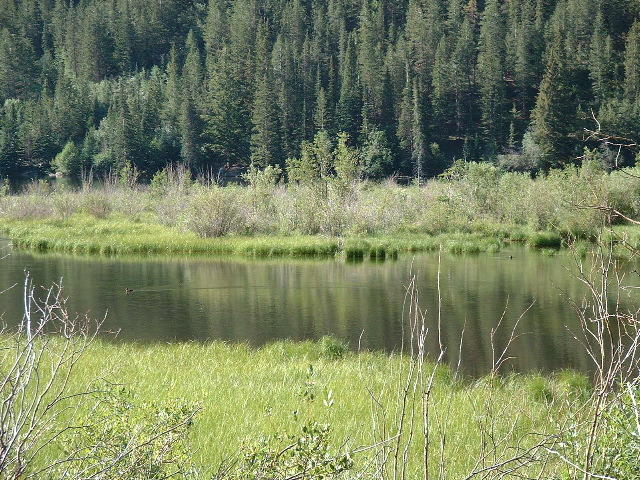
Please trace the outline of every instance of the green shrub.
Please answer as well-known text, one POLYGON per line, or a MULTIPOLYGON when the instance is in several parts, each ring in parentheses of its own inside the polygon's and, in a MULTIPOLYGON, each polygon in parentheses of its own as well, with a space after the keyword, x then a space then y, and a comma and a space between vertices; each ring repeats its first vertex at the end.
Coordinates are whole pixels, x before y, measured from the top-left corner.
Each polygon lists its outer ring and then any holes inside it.
POLYGON ((85 164, 81 149, 77 147, 73 141, 69 141, 65 145, 62 151, 56 155, 52 162, 52 166, 55 168, 55 171, 64 175, 73 176, 79 176, 85 164))
POLYGON ((339 340, 334 337, 330 335, 326 335, 321 337, 318 343, 319 348, 322 355, 328 358, 333 359, 341 358, 347 353, 348 349, 348 345, 346 342, 339 340))
POLYGON ((353 462, 348 453, 333 455, 329 452, 330 426, 311 421, 302 426, 300 434, 275 434, 245 443, 242 448, 242 458, 232 471, 218 477, 219 479, 240 480, 254 480, 311 479, 334 479, 339 478, 353 467, 353 462))
POLYGON ((93 407, 87 406, 86 418, 81 427, 65 429, 59 439, 60 450, 70 461, 61 463, 54 471, 59 479, 72 478, 115 478, 135 480, 157 480, 187 474, 191 469, 187 433, 191 425, 196 409, 184 403, 161 405, 140 403, 130 391, 123 387, 107 384, 96 388, 98 401, 93 407))

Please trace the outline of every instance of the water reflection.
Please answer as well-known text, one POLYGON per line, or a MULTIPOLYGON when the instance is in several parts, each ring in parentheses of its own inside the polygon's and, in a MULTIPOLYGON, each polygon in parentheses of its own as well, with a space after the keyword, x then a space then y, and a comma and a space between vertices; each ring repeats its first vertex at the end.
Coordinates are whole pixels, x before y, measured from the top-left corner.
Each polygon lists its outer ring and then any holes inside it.
MULTIPOLYGON (((352 348, 398 350, 402 342, 402 314, 406 287, 412 274, 417 275, 420 292, 420 305, 425 310, 430 328, 429 349, 437 351, 438 273, 440 269, 441 336, 448 349, 448 360, 455 362, 463 329, 462 366, 465 372, 474 375, 485 372, 491 365, 493 354, 490 332, 503 319, 495 337, 496 348, 504 347, 517 320, 522 316, 516 332, 521 335, 512 344, 510 367, 518 371, 549 370, 568 367, 587 370, 590 362, 570 332, 579 330, 575 313, 565 297, 581 300, 585 289, 573 276, 573 260, 568 256, 545 257, 522 248, 515 248, 495 255, 460 256, 429 254, 402 257, 396 261, 349 263, 339 260, 263 260, 192 258, 108 259, 14 252, 0 263, 0 286, 23 282, 25 269, 29 271, 37 284, 48 285, 62 278, 71 311, 88 312, 95 317, 106 316, 105 328, 119 331, 116 341, 158 342, 219 339, 260 345, 276 339, 311 339, 330 334, 348 341, 352 348)), ((5 323, 17 322, 22 314, 21 289, 19 285, 0 297, 5 323)))

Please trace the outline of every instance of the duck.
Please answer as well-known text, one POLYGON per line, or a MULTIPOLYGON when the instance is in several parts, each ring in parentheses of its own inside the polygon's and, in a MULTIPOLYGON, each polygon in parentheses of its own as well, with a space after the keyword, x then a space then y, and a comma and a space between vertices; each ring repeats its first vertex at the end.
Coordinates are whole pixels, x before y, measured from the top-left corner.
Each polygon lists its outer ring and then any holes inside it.
POLYGON ((125 293, 130 293, 134 291, 134 290, 129 288, 125 288, 125 293))

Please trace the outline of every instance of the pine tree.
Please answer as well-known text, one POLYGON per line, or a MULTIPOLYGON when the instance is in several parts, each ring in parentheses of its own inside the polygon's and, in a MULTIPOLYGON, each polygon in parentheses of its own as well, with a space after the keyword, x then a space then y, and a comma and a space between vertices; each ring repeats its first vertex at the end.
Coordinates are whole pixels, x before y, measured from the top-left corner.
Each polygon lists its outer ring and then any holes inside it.
POLYGON ((7 99, 12 98, 26 99, 35 93, 36 87, 35 82, 39 77, 34 51, 28 40, 21 35, 13 34, 6 28, 0 29, 0 105, 7 99))
POLYGON ((476 70, 476 34, 478 15, 474 2, 472 1, 465 13, 464 19, 449 63, 451 84, 454 100, 455 109, 454 118, 455 124, 454 137, 465 137, 470 134, 477 121, 475 115, 479 109, 476 102, 477 97, 476 70))
POLYGON ((409 74, 409 66, 407 63, 406 68, 406 78, 404 88, 402 92, 396 135, 401 153, 401 157, 400 161, 402 169, 407 173, 411 169, 410 165, 412 154, 413 132, 413 108, 414 104, 413 99, 412 81, 409 74))
POLYGON ((126 0, 118 0, 112 13, 114 26, 114 60, 120 72, 124 73, 128 73, 132 71, 134 64, 134 33, 131 13, 129 7, 129 2, 126 0))
POLYGON ((574 70, 580 69, 585 73, 589 65, 590 47, 594 25, 598 12, 598 2, 579 0, 566 0, 565 41, 565 49, 567 60, 574 70))
POLYGON ((84 8, 84 13, 81 17, 82 21, 79 27, 80 31, 78 35, 80 44, 78 50, 82 60, 78 66, 78 72, 80 76, 88 81, 94 82, 98 82, 108 75, 113 73, 115 69, 113 62, 113 43, 109 33, 106 17, 98 5, 94 4, 84 8))
POLYGON ((166 81, 164 97, 165 98, 162 116, 165 125, 175 128, 178 123, 182 106, 182 91, 179 71, 180 69, 177 50, 175 44, 171 49, 168 63, 166 67, 166 81))
POLYGON ((384 38, 384 24, 381 19, 382 11, 382 6, 379 1, 363 0, 360 16, 360 26, 358 36, 358 57, 360 76, 363 93, 363 101, 368 115, 363 115, 365 121, 379 124, 381 120, 383 86, 384 58, 383 46, 384 38))
POLYGON ((426 147, 426 142, 424 134, 424 125, 422 109, 422 102, 420 96, 419 80, 416 77, 413 84, 413 104, 412 127, 412 135, 411 156, 413 164, 413 169, 415 177, 418 183, 421 182, 425 173, 426 147))
POLYGON ((200 160, 199 123, 197 113, 190 97, 185 95, 182 102, 180 120, 180 156, 185 167, 189 169, 200 164, 200 160))
POLYGON ((574 149, 574 141, 570 136, 575 127, 576 117, 576 107, 567 69, 564 51, 559 41, 555 41, 552 46, 547 63, 546 70, 541 84, 535 107, 532 113, 532 129, 533 139, 543 152, 542 167, 546 169, 557 167, 573 161, 574 149))
POLYGON ((13 176, 19 173, 24 167, 21 162, 22 156, 22 147, 18 133, 19 127, 22 121, 21 116, 21 101, 13 99, 5 101, 0 111, 0 177, 13 176))
POLYGON ((206 48, 206 53, 208 56, 214 54, 221 49, 228 42, 229 30, 227 19, 228 19, 227 4, 227 0, 210 0, 208 3, 206 20, 204 25, 203 32, 206 48))
POLYGON ((345 59, 340 72, 341 83, 340 96, 337 108, 337 126, 339 131, 346 132, 352 139, 357 137, 361 125, 362 99, 361 88, 358 77, 358 71, 355 33, 350 33, 345 54, 345 59))
POLYGON ((190 30, 187 36, 185 47, 187 51, 186 59, 182 71, 182 84, 183 94, 189 97, 194 104, 198 104, 201 100, 204 78, 202 61, 200 52, 194 32, 190 30))
POLYGON ((316 67, 312 57, 310 37, 308 35, 303 42, 302 51, 299 59, 298 66, 297 77, 299 80, 301 95, 301 119, 302 123, 301 128, 302 138, 307 139, 312 138, 314 134, 313 123, 313 110, 315 103, 315 77, 316 67))
POLYGON ((518 115, 528 121, 528 114, 535 102, 535 97, 542 74, 542 52, 543 40, 541 32, 536 26, 536 15, 535 6, 532 2, 524 1, 522 4, 520 21, 518 25, 518 34, 516 42, 514 78, 517 98, 518 115))
POLYGON ((256 50, 258 62, 256 73, 256 87, 252 112, 251 161, 256 167, 261 168, 280 163, 281 159, 279 119, 279 114, 273 93, 274 85, 270 60, 270 50, 268 42, 266 26, 262 23, 258 29, 256 50))
POLYGON ((433 107, 433 124, 435 128, 438 128, 441 135, 448 135, 449 131, 447 124, 455 119, 455 113, 453 109, 455 106, 452 89, 453 82, 451 76, 452 70, 449 63, 450 54, 447 49, 447 45, 449 41, 448 37, 443 37, 438 46, 435 57, 432 80, 432 94, 431 98, 433 107))
POLYGON ((50 111, 50 99, 45 92, 38 101, 30 101, 24 104, 22 111, 20 124, 18 129, 19 141, 21 148, 22 165, 26 168, 34 169, 42 168, 47 165, 51 159, 55 156, 59 148, 51 131, 51 123, 49 115, 50 111))
POLYGON ((506 121, 507 115, 507 104, 506 89, 504 80, 505 72, 504 62, 505 54, 505 29, 498 0, 488 0, 481 18, 480 37, 478 51, 478 81, 481 95, 480 102, 484 135, 486 142, 486 148, 489 155, 495 154, 507 135, 506 121))
MULTIPOLYGON (((237 64, 236 71, 237 78, 251 91, 256 59, 254 50, 257 28, 257 0, 235 0, 233 5, 229 22, 229 52, 233 61, 237 64)), ((250 107, 246 104, 246 108, 250 107)))
POLYGON ((307 35, 306 18, 306 12, 300 0, 290 0, 285 4, 281 24, 281 33, 286 37, 290 39, 293 50, 296 54, 296 61, 303 50, 303 44, 307 35))
POLYGON ((250 156, 250 149, 249 142, 251 130, 251 125, 247 100, 249 91, 242 72, 243 64, 237 61, 236 57, 232 56, 230 49, 225 47, 218 54, 217 58, 209 63, 213 67, 209 75, 209 87, 206 100, 206 108, 203 113, 205 144, 210 154, 205 160, 204 168, 217 167, 226 163, 247 163, 250 156))
POLYGON ((88 86, 72 74, 67 74, 65 69, 61 69, 56 84, 53 99, 53 106, 51 118, 52 130, 61 148, 69 139, 77 143, 84 138, 87 126, 87 120, 90 116, 91 108, 91 99, 89 95, 88 86))
POLYGON ((598 105, 602 104, 605 100, 611 96, 613 83, 615 74, 614 53, 612 39, 605 31, 604 18, 601 12, 598 12, 595 21, 593 31, 591 38, 589 64, 589 74, 592 84, 592 89, 598 105))
POLYGON ((407 15, 407 21, 405 29, 410 55, 412 70, 425 85, 430 85, 433 65, 438 44, 444 32, 444 17, 439 0, 409 0, 407 15))
POLYGON ((318 81, 316 100, 316 104, 315 102, 313 121, 314 119, 314 127, 316 131, 325 130, 329 129, 330 123, 330 119, 326 96, 324 88, 320 86, 318 81))
POLYGON ((462 24, 464 20, 464 13, 463 9, 464 5, 464 0, 448 0, 447 11, 447 21, 446 25, 447 29, 447 33, 451 34, 455 34, 461 30, 462 24))
POLYGON ((640 106, 640 21, 635 21, 628 34, 624 56, 624 68, 625 72, 624 83, 624 100, 631 105, 640 106))
POLYGON ((295 66, 294 54, 291 43, 281 35, 277 36, 272 50, 271 61, 274 83, 274 95, 276 96, 277 108, 280 114, 279 125, 281 129, 281 142, 282 153, 285 158, 297 156, 300 149, 302 138, 302 94, 295 66))
POLYGON ((136 108, 136 93, 132 86, 120 81, 114 94, 114 100, 102 126, 105 130, 106 144, 110 151, 111 164, 104 166, 118 172, 126 168, 135 167, 141 171, 150 173, 154 170, 153 159, 149 158, 148 143, 144 137, 141 119, 136 108))

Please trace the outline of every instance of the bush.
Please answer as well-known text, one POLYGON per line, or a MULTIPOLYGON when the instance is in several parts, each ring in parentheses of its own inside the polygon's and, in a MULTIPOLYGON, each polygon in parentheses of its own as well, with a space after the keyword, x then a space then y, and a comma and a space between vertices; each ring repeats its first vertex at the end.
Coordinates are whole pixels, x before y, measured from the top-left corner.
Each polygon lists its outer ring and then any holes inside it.
POLYGON ((159 480, 190 472, 190 451, 187 444, 187 435, 195 410, 187 404, 181 403, 162 405, 138 403, 133 393, 126 388, 105 383, 94 390, 99 392, 97 404, 86 410, 86 418, 82 419, 83 427, 70 429, 64 432, 59 441, 62 453, 75 461, 62 464, 54 470, 60 479, 83 478, 100 478, 101 472, 107 472, 107 478, 138 480, 159 480))
POLYGON ((349 454, 341 454, 333 457, 329 452, 330 426, 311 421, 302 426, 302 433, 285 435, 279 434, 268 436, 246 444, 242 448, 242 460, 233 471, 218 477, 220 479, 245 480, 320 479, 338 478, 353 467, 353 463, 349 454))
POLYGON ((100 191, 96 190, 85 194, 85 195, 82 201, 82 209, 87 213, 99 219, 104 219, 112 212, 112 206, 108 194, 104 191, 100 191))
POLYGON ((334 337, 330 335, 324 335, 318 342, 319 347, 322 355, 328 358, 335 359, 343 357, 347 353, 348 349, 348 345, 346 342, 339 340, 334 337))
POLYGON ((34 219, 51 217, 54 213, 54 209, 49 202, 46 202, 41 198, 30 196, 24 197, 6 197, 3 207, 4 212, 10 217, 17 219, 34 219))
POLYGON ((56 172, 64 175, 76 177, 80 175, 83 167, 85 166, 81 150, 77 147, 73 141, 69 141, 65 145, 62 151, 56 155, 52 162, 52 166, 54 167, 56 172))
POLYGON ((562 239, 560 235, 554 232, 537 232, 530 235, 527 241, 527 245, 533 248, 546 249, 557 249, 561 247, 562 243, 562 239))
POLYGON ((186 216, 185 224, 187 229, 192 231, 204 238, 225 236, 230 233, 241 233, 246 225, 242 212, 238 189, 233 187, 218 187, 214 186, 195 195, 191 200, 186 216))

